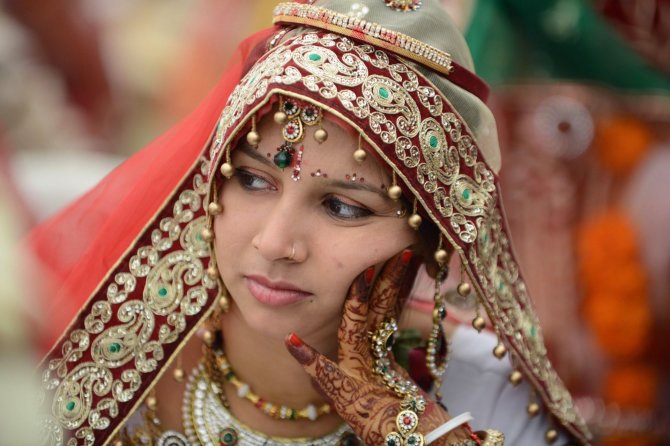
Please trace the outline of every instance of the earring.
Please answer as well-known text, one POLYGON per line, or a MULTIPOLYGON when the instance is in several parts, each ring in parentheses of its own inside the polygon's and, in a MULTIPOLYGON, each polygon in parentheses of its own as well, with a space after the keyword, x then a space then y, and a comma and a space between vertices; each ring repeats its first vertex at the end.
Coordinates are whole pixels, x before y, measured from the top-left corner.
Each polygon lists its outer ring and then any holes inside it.
MULTIPOLYGON (((441 387, 442 377, 446 370, 447 366, 450 347, 449 342, 446 338, 442 324, 447 314, 444 297, 441 291, 442 285, 448 274, 448 266, 444 262, 440 267, 435 280, 434 307, 432 317, 432 326, 427 345, 426 365, 434 381, 435 395, 437 400, 441 401, 441 387)), ((438 251, 442 248, 440 246, 438 251)))
POLYGON ((415 230, 418 230, 422 222, 422 218, 420 216, 417 212, 417 200, 415 197, 413 205, 413 212, 411 216, 409 217, 408 222, 411 228, 415 230))
POLYGON ((362 135, 359 134, 358 143, 358 148, 355 150, 354 155, 354 159, 360 164, 362 164, 365 160, 367 156, 367 152, 362 148, 362 135))

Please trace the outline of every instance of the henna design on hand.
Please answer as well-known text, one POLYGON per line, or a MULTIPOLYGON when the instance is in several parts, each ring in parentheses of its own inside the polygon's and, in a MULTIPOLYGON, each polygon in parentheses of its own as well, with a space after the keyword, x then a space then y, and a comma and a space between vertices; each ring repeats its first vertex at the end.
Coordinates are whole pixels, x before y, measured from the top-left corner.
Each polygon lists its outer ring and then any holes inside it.
MULTIPOLYGON (((407 274, 413 269, 411 251, 406 250, 390 259, 384 266, 368 299, 373 270, 367 270, 354 281, 345 300, 343 315, 338 334, 338 364, 332 361, 301 341, 295 334, 291 334, 286 341, 287 350, 296 358, 318 386, 320 390, 332 403, 334 409, 367 445, 383 445, 387 434, 395 429, 395 419, 400 410, 400 400, 372 371, 372 359, 368 333, 376 329, 380 322, 399 313, 399 305, 406 296, 408 278, 413 279, 414 274, 407 274)), ((446 411, 432 401, 421 416, 419 422, 419 430, 426 434, 450 419, 446 411)), ((467 431, 461 428, 436 441, 438 445, 469 438, 467 431)), ((391 366, 405 377, 407 372, 393 361, 391 366)))

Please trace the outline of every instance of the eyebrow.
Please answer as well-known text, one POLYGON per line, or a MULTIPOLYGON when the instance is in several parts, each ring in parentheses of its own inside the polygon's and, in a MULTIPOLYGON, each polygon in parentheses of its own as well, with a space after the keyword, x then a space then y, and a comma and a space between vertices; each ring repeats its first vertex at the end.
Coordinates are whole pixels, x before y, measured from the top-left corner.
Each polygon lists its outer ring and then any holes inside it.
POLYGON ((272 161, 271 161, 265 157, 260 153, 256 150, 255 150, 250 146, 248 144, 244 143, 237 149, 250 157, 270 167, 278 168, 272 161))
MULTIPOLYGON (((376 187, 369 184, 356 181, 349 181, 333 179, 328 179, 322 178, 322 181, 331 187, 352 190, 362 190, 374 193, 385 199, 389 199, 388 194, 384 192, 381 188, 376 187)), ((278 168, 275 164, 249 145, 244 143, 238 147, 241 152, 258 161, 272 168, 278 168)))

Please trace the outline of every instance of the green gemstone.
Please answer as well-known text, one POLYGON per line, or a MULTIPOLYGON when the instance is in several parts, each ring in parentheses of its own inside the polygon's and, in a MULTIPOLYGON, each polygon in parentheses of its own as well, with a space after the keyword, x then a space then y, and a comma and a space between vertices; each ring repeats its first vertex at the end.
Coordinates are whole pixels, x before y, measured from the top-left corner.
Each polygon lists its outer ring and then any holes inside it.
POLYGON ((466 188, 465 188, 462 193, 462 195, 463 199, 468 200, 470 199, 471 193, 470 189, 466 188))
POLYGON ((386 444, 388 445, 386 446, 396 446, 396 442, 393 438, 389 438, 391 439, 388 439, 386 444))
POLYGON ((438 144, 438 140, 437 136, 433 135, 432 135, 429 140, 429 143, 432 148, 437 148, 438 144))
POLYGON ((387 99, 389 98, 390 94, 390 93, 386 88, 382 87, 380 88, 379 89, 379 94, 382 98, 387 99))
POLYGON ((316 53, 310 53, 308 57, 311 61, 317 62, 317 61, 321 60, 321 55, 320 55, 316 53))
POLYGON ((165 287, 161 287, 160 289, 159 287, 158 293, 160 297, 164 297, 167 296, 168 292, 168 291, 165 287))
POLYGON ((416 437, 412 436, 407 441, 408 445, 412 446, 416 444, 416 437))
POLYGON ((274 162, 276 166, 283 170, 284 168, 288 167, 291 163, 292 158, 291 154, 287 151, 283 150, 279 152, 274 156, 274 162))
POLYGON ((238 436, 237 431, 232 428, 225 428, 219 432, 219 442, 221 446, 232 446, 237 445, 238 441, 238 436))
POLYGON ((66 404, 66 408, 68 411, 72 411, 76 407, 76 403, 74 401, 70 401, 66 404))
POLYGON ((120 344, 116 342, 109 345, 108 350, 111 353, 117 353, 121 350, 121 346, 120 344))
POLYGON ((537 327, 533 325, 530 330, 530 336, 534 338, 537 336, 537 327))
POLYGON ((203 241, 202 236, 199 232, 196 236, 196 240, 199 241, 203 241))

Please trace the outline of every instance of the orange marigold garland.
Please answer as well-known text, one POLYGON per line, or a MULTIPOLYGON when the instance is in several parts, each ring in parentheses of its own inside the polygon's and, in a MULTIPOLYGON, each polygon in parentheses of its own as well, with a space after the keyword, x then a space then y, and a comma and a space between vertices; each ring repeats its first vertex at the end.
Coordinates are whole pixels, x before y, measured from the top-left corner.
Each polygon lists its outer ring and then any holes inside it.
POLYGON ((645 352, 651 333, 651 316, 648 299, 646 274, 640 262, 640 257, 635 234, 631 223, 625 214, 617 210, 610 210, 594 217, 580 228, 578 239, 578 253, 580 264, 580 277, 585 291, 583 304, 584 314, 602 350, 613 360, 635 359, 645 352))
POLYGON ((648 127, 641 121, 632 117, 616 116, 601 120, 597 124, 594 145, 602 165, 615 175, 624 175, 632 171, 647 153, 652 142, 652 134, 648 127))
MULTIPOLYGON (((583 301, 583 315, 599 347, 609 361, 610 368, 606 377, 603 392, 605 401, 625 410, 651 411, 655 407, 658 391, 658 377, 655 370, 643 362, 650 344, 653 320, 648 295, 647 274, 642 264, 637 238, 633 225, 625 213, 617 209, 611 209, 593 217, 579 228, 577 242, 579 273, 584 292, 583 301)), ((626 432, 606 437, 602 444, 610 446, 621 445, 651 445, 656 444, 652 438, 636 433, 632 437, 626 432)))

